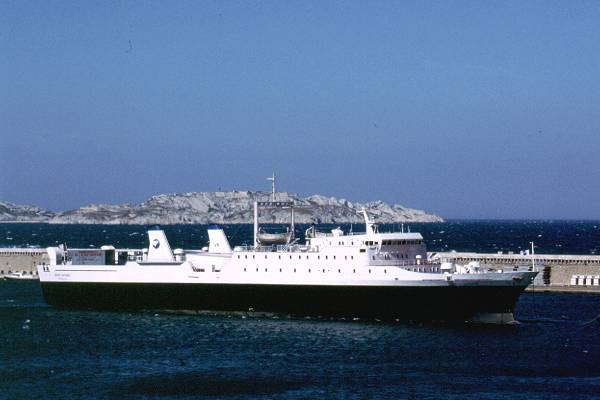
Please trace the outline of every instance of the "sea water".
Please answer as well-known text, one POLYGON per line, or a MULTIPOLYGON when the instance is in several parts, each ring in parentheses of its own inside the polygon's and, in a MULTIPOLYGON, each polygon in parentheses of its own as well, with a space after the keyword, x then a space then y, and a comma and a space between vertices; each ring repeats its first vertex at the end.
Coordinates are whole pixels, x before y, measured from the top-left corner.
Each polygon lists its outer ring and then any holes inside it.
MULTIPOLYGON (((380 232, 407 230, 419 232, 423 235, 429 251, 466 251, 485 252, 512 251, 517 252, 530 249, 530 242, 534 242, 538 253, 559 254, 581 254, 600 255, 600 221, 504 221, 492 220, 486 221, 452 220, 441 223, 384 224, 380 226, 380 232)), ((6 224, 0 224, 0 247, 43 247, 64 244, 72 248, 99 247, 106 244, 121 248, 142 248, 148 246, 146 231, 153 226, 135 225, 74 225, 52 224, 6 224)), ((173 249, 178 248, 198 249, 207 245, 208 238, 205 225, 167 225, 162 226, 173 249)), ((252 225, 224 225, 224 230, 232 245, 252 244, 252 225)), ((340 226, 345 231, 364 232, 364 224, 318 225, 319 230, 327 231, 340 226)), ((303 241, 304 232, 308 225, 296 225, 296 237, 303 241)), ((277 227, 260 224, 268 229, 277 227)))
MULTIPOLYGON (((0 281, 0 399, 36 398, 45 399, 81 398, 174 399, 314 399, 600 399, 600 296, 589 294, 557 294, 529 292, 522 295, 514 313, 520 324, 508 326, 449 325, 381 322, 370 320, 331 320, 314 316, 303 318, 239 313, 211 314, 128 313, 56 310, 44 304, 38 282, 0 281)), ((595 223, 517 223, 513 226, 489 222, 452 222, 418 226, 426 238, 433 238, 458 250, 491 251, 534 238, 545 249, 554 249, 557 242, 570 246, 566 252, 589 254, 598 243, 595 223), (579 231, 578 240, 569 238, 579 231)), ((144 247, 144 227, 126 226, 67 226, 4 224, 0 228, 9 231, 13 241, 42 246, 65 241, 73 247, 117 243, 118 247, 144 247)), ((171 226, 166 230, 173 247, 200 247, 205 234, 198 226, 171 226)), ((248 240, 249 227, 232 226, 227 229, 235 244, 248 240)))

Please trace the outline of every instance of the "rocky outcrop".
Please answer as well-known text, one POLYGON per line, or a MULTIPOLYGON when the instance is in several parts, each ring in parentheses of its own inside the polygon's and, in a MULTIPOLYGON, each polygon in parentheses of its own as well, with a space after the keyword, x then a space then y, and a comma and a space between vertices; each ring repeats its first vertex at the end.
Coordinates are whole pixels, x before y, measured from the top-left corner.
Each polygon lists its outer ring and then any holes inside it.
POLYGON ((55 216, 54 212, 46 210, 30 205, 19 205, 9 202, 0 202, 0 222, 46 222, 55 216))
MULTIPOLYGON (((163 224, 253 223, 253 199, 269 200, 270 192, 235 191, 233 192, 196 192, 176 194, 165 194, 154 196, 140 204, 104 205, 90 205, 77 209, 53 214, 49 212, 46 221, 52 223, 97 224, 163 224)), ((364 207, 375 221, 381 223, 408 222, 442 222, 441 218, 435 215, 428 214, 423 211, 407 208, 400 205, 389 205, 380 201, 365 203, 353 203, 346 200, 316 195, 304 198, 292 193, 282 192, 277 194, 277 201, 293 201, 295 205, 295 222, 300 223, 360 223, 364 221, 359 213, 364 207)), ((290 209, 262 208, 260 214, 260 222, 265 223, 288 223, 290 219, 290 209)))

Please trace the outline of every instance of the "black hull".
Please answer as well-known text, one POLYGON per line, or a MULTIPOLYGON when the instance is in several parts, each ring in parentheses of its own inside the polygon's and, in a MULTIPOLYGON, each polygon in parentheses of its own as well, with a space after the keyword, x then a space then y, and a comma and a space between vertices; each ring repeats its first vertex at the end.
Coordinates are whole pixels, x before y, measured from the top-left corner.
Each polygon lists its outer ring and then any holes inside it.
POLYGON ((58 308, 108 310, 165 310, 244 311, 269 312, 303 316, 359 317, 389 319, 442 320, 465 320, 479 313, 512 313, 515 304, 525 286, 416 287, 389 286, 313 286, 291 285, 180 284, 87 283, 42 282, 43 297, 47 303, 58 308))

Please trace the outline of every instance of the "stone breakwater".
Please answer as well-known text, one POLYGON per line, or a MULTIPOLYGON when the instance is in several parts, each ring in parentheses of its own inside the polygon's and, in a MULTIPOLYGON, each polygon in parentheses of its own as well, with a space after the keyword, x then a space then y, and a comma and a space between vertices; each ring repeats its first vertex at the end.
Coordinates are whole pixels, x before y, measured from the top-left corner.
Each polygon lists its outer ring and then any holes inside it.
MULTIPOLYGON (((142 225, 161 224, 245 224, 253 222, 253 203, 255 199, 262 201, 269 200, 270 192, 235 191, 231 192, 197 192, 156 195, 139 204, 103 205, 91 205, 72 210, 57 213, 30 206, 22 206, 0 201, 0 222, 42 222, 62 224, 138 224, 142 225)), ((303 197, 287 192, 278 192, 276 201, 292 201, 295 205, 295 221, 300 224, 323 223, 364 223, 360 212, 364 207, 377 223, 422 222, 443 222, 441 217, 397 204, 391 205, 381 201, 361 203, 319 195, 303 197)), ((261 209, 260 219, 262 223, 290 223, 290 211, 286 209, 274 209, 261 209)))

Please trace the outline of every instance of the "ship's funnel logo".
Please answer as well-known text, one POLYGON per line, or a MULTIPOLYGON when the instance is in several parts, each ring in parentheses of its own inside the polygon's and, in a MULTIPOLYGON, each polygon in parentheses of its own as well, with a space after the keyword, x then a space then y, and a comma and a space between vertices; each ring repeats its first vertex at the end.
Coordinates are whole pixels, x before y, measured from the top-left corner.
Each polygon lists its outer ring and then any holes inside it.
POLYGON ((158 239, 154 239, 152 245, 155 249, 158 249, 160 245, 160 241, 158 239))

